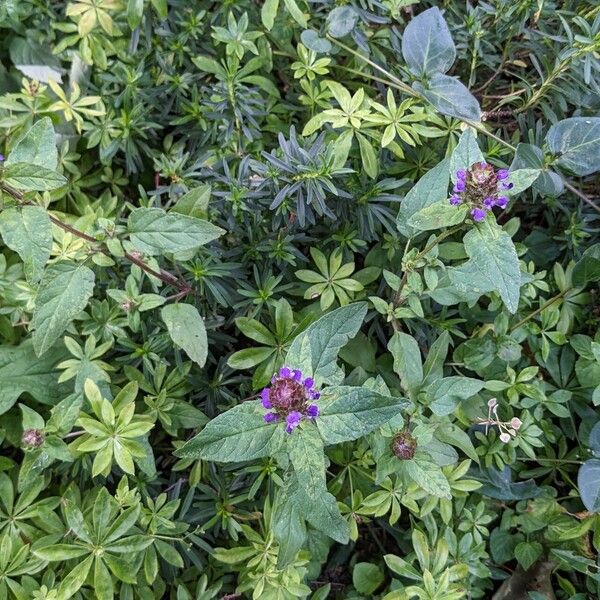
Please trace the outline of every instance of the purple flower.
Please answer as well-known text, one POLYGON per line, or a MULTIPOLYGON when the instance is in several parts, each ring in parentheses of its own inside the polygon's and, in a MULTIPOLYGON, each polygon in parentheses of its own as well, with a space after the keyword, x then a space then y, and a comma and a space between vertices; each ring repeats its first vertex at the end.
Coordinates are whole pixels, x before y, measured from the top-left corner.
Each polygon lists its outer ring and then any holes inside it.
POLYGON ((461 204, 462 200, 460 196, 458 195, 454 195, 449 198, 449 200, 450 204, 454 206, 461 204))
POLYGON ((512 189, 514 186, 514 184, 512 183, 503 183, 505 182, 501 183, 500 188, 506 190, 512 189))
POLYGON ((272 408, 272 404, 269 397, 270 392, 269 388, 264 388, 266 389, 263 389, 260 396, 261 396, 261 402, 263 407, 267 409, 268 409, 272 408))
POLYGON ((505 169, 499 169, 497 173, 497 180, 501 181, 509 177, 509 170, 505 169))
POLYGON ((502 209, 505 209, 508 204, 509 199, 505 196, 500 196, 495 200, 495 205, 502 209))
POLYGON ((318 406, 314 404, 312 404, 307 407, 307 409, 306 413, 308 417, 313 418, 318 417, 320 412, 318 406))
POLYGON ((311 402, 319 398, 321 393, 314 388, 314 379, 310 377, 303 378, 302 370, 292 369, 284 366, 272 377, 270 386, 260 392, 261 403, 264 408, 273 410, 264 416, 265 422, 272 423, 280 419, 286 420, 285 431, 290 434, 299 424, 303 418, 316 418, 319 414, 319 408, 311 402))
POLYGON ((0 162, 2 162, 6 159, 5 158, 3 154, 0 154, 0 162))
POLYGON ((491 210, 495 204, 496 200, 492 197, 486 197, 483 202, 484 209, 491 210))
POLYGON ((463 181, 466 180, 467 176, 467 171, 464 169, 458 169, 456 173, 456 178, 463 181))
POLYGON ((285 429, 287 433, 291 433, 300 423, 302 418, 302 414, 297 411, 292 411, 287 415, 286 420, 286 427, 285 429))
POLYGON ((461 192, 465 191, 466 187, 466 183, 462 180, 457 180, 454 186, 454 192, 461 192))
POLYGON ((471 215, 474 221, 479 222, 480 222, 485 219, 486 213, 486 211, 481 208, 477 207, 471 210, 471 215))

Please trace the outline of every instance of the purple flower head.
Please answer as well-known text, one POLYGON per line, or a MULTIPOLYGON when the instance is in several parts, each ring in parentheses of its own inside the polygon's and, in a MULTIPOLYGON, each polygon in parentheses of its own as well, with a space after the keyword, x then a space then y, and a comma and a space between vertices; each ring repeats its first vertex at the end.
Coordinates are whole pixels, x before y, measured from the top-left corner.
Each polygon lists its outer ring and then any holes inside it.
POLYGON ((477 207, 471 210, 471 215, 474 221, 479 222, 480 222, 485 219, 486 214, 487 214, 485 210, 481 208, 477 207))
POLYGON ((449 199, 450 204, 454 206, 461 204, 462 200, 460 196, 455 194, 456 195, 452 195, 449 199))
POLYGON ((0 162, 2 162, 6 159, 5 158, 3 154, 0 154, 0 162))
POLYGON ((286 424, 285 429, 287 433, 291 433, 299 424, 303 418, 315 418, 320 414, 317 405, 310 403, 319 398, 321 393, 314 388, 314 380, 311 376, 304 378, 301 370, 283 367, 271 378, 271 385, 263 390, 260 394, 262 407, 273 410, 264 416, 266 423, 272 423, 280 419, 284 420, 286 424))
POLYGON ((500 181, 508 178, 509 174, 509 171, 506 169, 500 169, 499 171, 498 169, 496 176, 498 181, 500 181))
POLYGON ((454 186, 453 192, 461 192, 465 191, 466 187, 466 185, 465 181, 461 180, 457 180, 454 186))
POLYGON ((505 209, 508 204, 509 199, 505 196, 500 196, 495 200, 495 205, 502 209, 505 209))
POLYGON ((496 199, 492 197, 486 197, 483 202, 483 205, 485 209, 490 210, 492 209, 496 202, 496 199))
POLYGON ((456 176, 457 180, 465 181, 467 178, 467 173, 466 169, 458 169, 456 173, 456 176))
POLYGON ((302 418, 302 414, 297 411, 292 411, 287 415, 286 420, 286 427, 285 429, 287 433, 291 433, 300 423, 302 418))

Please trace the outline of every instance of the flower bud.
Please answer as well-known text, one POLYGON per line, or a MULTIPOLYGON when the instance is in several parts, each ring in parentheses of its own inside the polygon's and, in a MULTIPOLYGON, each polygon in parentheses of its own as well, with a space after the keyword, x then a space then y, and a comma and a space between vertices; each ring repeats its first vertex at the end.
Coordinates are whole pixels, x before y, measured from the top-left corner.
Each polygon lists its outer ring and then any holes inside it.
POLYGON ((391 445, 391 450, 396 457, 402 460, 410 460, 414 457, 417 447, 417 443, 414 437, 407 431, 402 431, 393 438, 391 445))
POLYGON ((31 448, 37 448, 41 447, 44 443, 44 435, 42 431, 38 429, 25 429, 23 432, 21 441, 23 446, 31 448))

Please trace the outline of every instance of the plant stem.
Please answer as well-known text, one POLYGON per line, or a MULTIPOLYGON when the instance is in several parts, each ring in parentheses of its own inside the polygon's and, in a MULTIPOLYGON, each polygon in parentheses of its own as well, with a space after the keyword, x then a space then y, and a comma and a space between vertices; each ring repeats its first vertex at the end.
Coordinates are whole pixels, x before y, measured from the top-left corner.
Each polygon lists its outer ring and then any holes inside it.
MULTIPOLYGON (((181 280, 171 273, 163 269, 157 271, 144 262, 142 259, 128 252, 124 252, 124 256, 127 260, 136 265, 148 274, 151 275, 166 284, 174 285, 180 289, 179 293, 175 295, 177 299, 195 291, 183 280, 181 280)), ((98 250, 103 254, 107 256, 111 256, 111 254, 101 241, 93 237, 62 221, 47 211, 50 221, 65 231, 79 238, 91 243, 98 244, 98 250)), ((0 189, 8 194, 16 200, 22 205, 38 206, 36 203, 25 200, 23 193, 15 189, 3 182, 0 182, 0 189)))
POLYGON ((518 322, 517 324, 510 328, 510 332, 514 331, 533 318, 542 312, 547 308, 559 300, 567 294, 572 288, 568 288, 553 297, 537 309, 518 322))

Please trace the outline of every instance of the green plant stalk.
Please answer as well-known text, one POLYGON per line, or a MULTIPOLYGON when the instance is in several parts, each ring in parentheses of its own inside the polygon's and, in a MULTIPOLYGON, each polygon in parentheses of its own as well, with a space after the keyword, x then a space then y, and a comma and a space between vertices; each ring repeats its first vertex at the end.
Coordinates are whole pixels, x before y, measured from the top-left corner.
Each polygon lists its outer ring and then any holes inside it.
POLYGON ((550 299, 537 309, 518 322, 517 324, 510 328, 510 332, 514 331, 533 318, 542 312, 547 308, 565 296, 572 288, 569 287, 561 292, 550 299))

